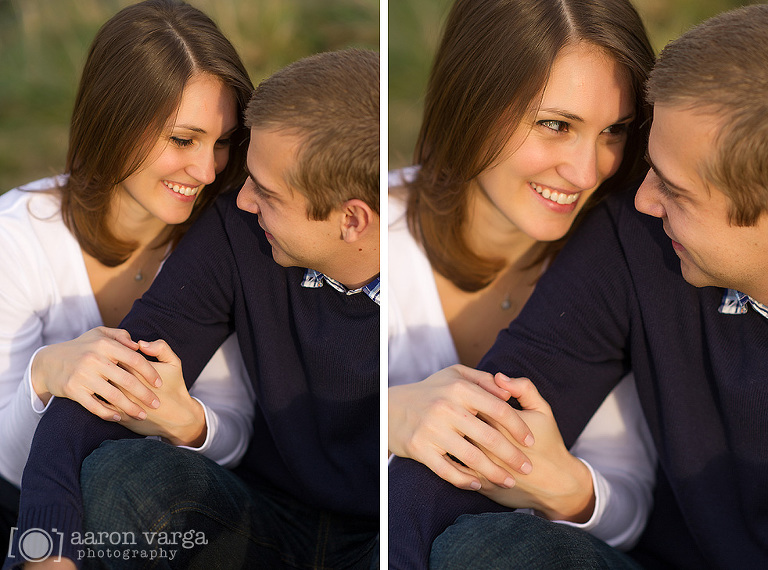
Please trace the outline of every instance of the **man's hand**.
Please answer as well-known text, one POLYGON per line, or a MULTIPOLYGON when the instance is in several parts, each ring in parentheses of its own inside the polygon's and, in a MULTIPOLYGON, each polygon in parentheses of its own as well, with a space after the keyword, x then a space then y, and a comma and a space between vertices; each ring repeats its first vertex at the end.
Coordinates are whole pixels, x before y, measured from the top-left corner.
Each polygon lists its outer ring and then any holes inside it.
POLYGON ((476 490, 482 487, 477 473, 496 485, 508 488, 514 486, 514 473, 531 473, 531 463, 522 450, 534 444, 533 434, 521 417, 506 401, 516 394, 497 386, 492 375, 460 365, 455 365, 436 373, 422 382, 389 388, 389 450, 398 456, 412 458, 426 465, 442 478, 459 488, 476 490), (490 422, 502 427, 520 447, 516 446, 490 422), (466 465, 470 470, 464 470, 450 456, 466 465), (498 464, 488 454, 502 459, 498 464))
MULTIPOLYGON (((514 508, 530 508, 538 511, 549 520, 566 520, 578 523, 586 523, 594 511, 595 495, 591 474, 585 464, 571 454, 565 446, 550 407, 530 380, 523 378, 511 379, 498 372, 495 377, 496 384, 512 393, 523 409, 519 414, 532 430, 536 438, 536 443, 525 450, 534 468, 530 474, 516 476, 515 488, 501 488, 484 480, 480 492, 500 504, 514 508)), ((493 420, 488 421, 511 440, 504 427, 493 420)), ((484 450, 498 465, 502 466, 501 460, 484 450)))
POLYGON ((32 363, 31 374, 33 388, 43 402, 47 403, 52 395, 75 400, 92 413, 106 420, 119 421, 123 416, 113 408, 121 409, 129 416, 141 420, 146 417, 146 411, 158 407, 161 403, 150 387, 159 387, 162 383, 156 370, 138 351, 138 345, 125 330, 99 327, 87 332, 75 339, 42 348, 36 355, 32 363), (109 402, 114 408, 105 404, 103 400, 109 402), (134 399, 129 399, 125 394, 130 394, 134 399))
POLYGON ((147 410, 147 417, 143 420, 136 420, 125 416, 120 423, 137 434, 161 436, 171 444, 198 447, 204 442, 207 432, 204 411, 202 405, 190 395, 185 384, 180 360, 165 341, 159 340, 150 343, 143 341, 138 342, 142 353, 158 358, 159 362, 153 364, 162 379, 162 387, 156 390, 163 403, 158 409, 147 410))

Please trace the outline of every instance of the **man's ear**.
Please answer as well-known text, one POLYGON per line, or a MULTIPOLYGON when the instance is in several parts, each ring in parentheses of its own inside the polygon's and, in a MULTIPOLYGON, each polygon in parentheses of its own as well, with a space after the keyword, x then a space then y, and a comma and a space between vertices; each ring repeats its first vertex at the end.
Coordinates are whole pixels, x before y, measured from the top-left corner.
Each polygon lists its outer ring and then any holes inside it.
POLYGON ((365 234, 373 225, 377 223, 378 215, 372 210, 370 206, 360 199, 352 199, 342 203, 341 238, 348 243, 354 242, 362 238, 365 234))

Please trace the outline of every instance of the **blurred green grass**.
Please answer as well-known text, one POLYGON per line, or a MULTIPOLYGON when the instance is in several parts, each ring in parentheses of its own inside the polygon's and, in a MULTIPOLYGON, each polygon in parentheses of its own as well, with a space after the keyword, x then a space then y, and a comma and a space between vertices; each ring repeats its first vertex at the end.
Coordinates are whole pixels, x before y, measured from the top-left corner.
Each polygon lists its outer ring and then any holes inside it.
MULTIPOLYGON (((132 4, 136 0, 0 0, 0 193, 25 182, 62 171, 66 153, 69 120, 80 73, 89 44, 99 27, 122 7, 132 4)), ((312 53, 354 46, 379 49, 379 0, 187 0, 213 18, 238 50, 255 84, 286 64, 312 53)))
MULTIPOLYGON (((388 0, 389 79, 388 122, 388 162, 390 169, 410 164, 413 150, 420 125, 424 91, 432 59, 440 34, 442 25, 454 0, 388 0)), ((760 2, 744 0, 633 0, 634 5, 643 18, 653 45, 657 52, 667 43, 692 26, 717 13, 736 7, 760 2)))

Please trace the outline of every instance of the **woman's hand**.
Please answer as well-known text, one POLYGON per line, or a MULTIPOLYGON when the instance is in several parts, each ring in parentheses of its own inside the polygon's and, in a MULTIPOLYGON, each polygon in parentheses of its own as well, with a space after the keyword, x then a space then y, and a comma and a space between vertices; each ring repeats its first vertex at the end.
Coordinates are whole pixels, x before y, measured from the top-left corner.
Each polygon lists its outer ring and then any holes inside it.
POLYGON ((45 404, 52 396, 69 398, 76 401, 92 413, 106 420, 119 421, 123 416, 113 408, 123 410, 127 415, 140 420, 146 417, 146 410, 156 408, 160 403, 156 395, 149 387, 159 387, 162 383, 156 370, 138 351, 139 346, 125 330, 97 327, 72 340, 45 347, 38 351, 32 363, 31 376, 33 389, 45 404), (109 406, 95 396, 99 396, 115 407, 109 406), (131 394, 134 399, 130 399, 123 394, 131 394))
MULTIPOLYGON (((550 520, 566 520, 578 523, 587 522, 594 512, 595 496, 591 474, 586 465, 567 451, 549 405, 540 395, 531 381, 526 378, 511 379, 499 373, 495 378, 497 385, 504 388, 514 395, 523 409, 519 414, 535 434, 536 443, 525 450, 532 463, 533 469, 530 474, 515 476, 516 484, 513 488, 502 488, 486 480, 482 481, 481 493, 498 503, 512 508, 532 508, 550 520)), ((490 423, 503 433, 507 432, 503 426, 489 419, 490 423)), ((502 465, 501 460, 489 454, 497 464, 502 465)), ((508 436, 513 445, 514 440, 508 436)))
POLYGON ((454 365, 436 373, 421 382, 389 388, 389 450, 399 456, 415 459, 431 469, 439 476, 457 487, 465 489, 479 489, 481 485, 479 475, 499 486, 510 487, 514 485, 514 472, 530 473, 531 464, 522 449, 534 444, 533 435, 525 422, 506 401, 513 395, 508 389, 496 386, 492 375, 460 365, 454 365), (449 454, 471 469, 464 470, 449 454), (519 446, 514 445, 506 438, 510 433, 519 446), (503 459, 495 463, 489 455, 503 459), (503 434, 497 427, 503 427, 503 434))
MULTIPOLYGON (((162 405, 156 409, 148 410, 146 418, 142 420, 136 420, 126 416, 119 422, 130 430, 143 435, 159 435, 173 445, 180 445, 198 447, 205 441, 207 430, 204 409, 198 401, 191 397, 185 384, 180 360, 165 341, 158 340, 153 342, 138 341, 142 353, 158 358, 159 362, 153 364, 163 381, 162 386, 157 392, 162 401, 162 405)), ((131 399, 131 394, 125 394, 131 399)))

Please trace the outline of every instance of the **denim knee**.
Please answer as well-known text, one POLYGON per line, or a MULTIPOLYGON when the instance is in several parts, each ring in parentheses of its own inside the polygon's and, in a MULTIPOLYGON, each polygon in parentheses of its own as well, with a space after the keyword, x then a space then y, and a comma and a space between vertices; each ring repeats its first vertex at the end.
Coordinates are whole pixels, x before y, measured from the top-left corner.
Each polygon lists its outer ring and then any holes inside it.
POLYGON ((86 514, 105 513, 113 512, 113 516, 121 516, 120 511, 129 511, 131 517, 153 516, 159 510, 166 510, 168 505, 180 500, 194 500, 199 497, 205 498, 210 490, 210 483, 206 474, 222 468, 203 456, 190 450, 181 449, 156 440, 142 439, 129 439, 105 442, 84 461, 81 471, 81 485, 86 514))
POLYGON ((480 569, 526 569, 569 570, 573 568, 588 569, 639 569, 639 565, 626 555, 614 549, 598 539, 581 530, 522 513, 487 513, 479 515, 463 515, 434 541, 430 558, 430 568, 443 569, 475 568, 480 569))

